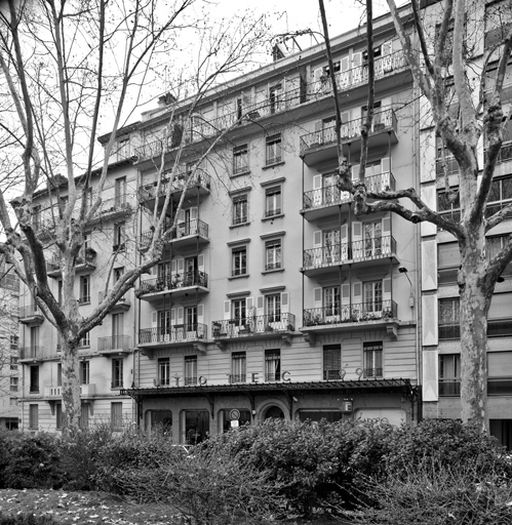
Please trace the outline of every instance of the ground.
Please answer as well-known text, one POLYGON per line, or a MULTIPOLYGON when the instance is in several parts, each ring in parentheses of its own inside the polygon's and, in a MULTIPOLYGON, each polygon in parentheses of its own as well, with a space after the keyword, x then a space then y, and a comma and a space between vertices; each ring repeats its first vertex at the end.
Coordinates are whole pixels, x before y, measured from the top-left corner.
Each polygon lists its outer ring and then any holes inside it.
POLYGON ((156 504, 136 504, 105 493, 76 491, 76 492, 53 490, 34 490, 26 489, 20 490, 6 489, 0 491, 0 515, 14 515, 23 513, 30 514, 52 516, 59 524, 122 525, 180 525, 186 523, 167 506, 156 504))

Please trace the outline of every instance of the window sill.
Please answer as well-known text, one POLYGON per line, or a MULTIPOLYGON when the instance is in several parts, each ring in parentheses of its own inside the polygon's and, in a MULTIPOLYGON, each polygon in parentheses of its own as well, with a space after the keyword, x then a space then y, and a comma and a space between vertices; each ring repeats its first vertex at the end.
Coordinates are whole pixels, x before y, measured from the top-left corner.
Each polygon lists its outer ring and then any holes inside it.
POLYGON ((249 276, 249 274, 247 273, 245 274, 243 274, 231 276, 228 277, 228 280, 234 280, 244 278, 248 278, 249 276))
POLYGON ((250 175, 251 173, 250 169, 248 169, 235 173, 231 174, 230 177, 232 179, 243 176, 250 175))
POLYGON ((234 229, 250 225, 250 221, 248 222, 246 222, 237 224, 233 224, 229 226, 229 229, 234 229))
POLYGON ((262 166, 262 170, 265 170, 280 166, 285 164, 285 162, 284 160, 280 160, 269 164, 267 164, 264 166, 262 166))
POLYGON ((284 213, 279 213, 281 214, 271 215, 273 216, 264 217, 260 220, 263 222, 266 222, 276 220, 274 219, 279 219, 284 217, 284 213))
POLYGON ((273 269, 265 270, 261 272, 262 274, 263 275, 275 273, 283 272, 286 270, 283 268, 275 268, 277 269, 273 269))

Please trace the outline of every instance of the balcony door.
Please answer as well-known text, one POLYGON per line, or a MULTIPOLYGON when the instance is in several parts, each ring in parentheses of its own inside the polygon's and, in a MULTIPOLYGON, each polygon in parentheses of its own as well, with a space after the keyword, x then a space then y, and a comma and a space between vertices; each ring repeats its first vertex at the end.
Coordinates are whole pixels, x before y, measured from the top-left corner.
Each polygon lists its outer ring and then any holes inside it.
POLYGON ((382 254, 382 220, 367 222, 363 223, 363 227, 362 231, 363 235, 363 249, 365 258, 369 259, 383 255, 382 254))
POLYGON ((198 260, 196 255, 191 257, 185 257, 184 262, 184 269, 185 273, 184 278, 185 286, 191 286, 197 284, 196 279, 197 274, 198 270, 198 260))
POLYGON ((363 307, 363 313, 367 313, 381 315, 382 313, 383 297, 382 292, 383 294, 382 280, 377 280, 373 281, 369 281, 363 282, 363 298, 364 302, 363 307))
POLYGON ((328 264, 339 262, 340 258, 339 255, 340 251, 341 237, 341 233, 339 229, 331 229, 329 230, 323 230, 322 233, 323 257, 325 263, 328 264))
POLYGON ((340 286, 332 286, 323 288, 323 304, 324 314, 326 322, 339 322, 340 312, 341 299, 340 294, 340 286))

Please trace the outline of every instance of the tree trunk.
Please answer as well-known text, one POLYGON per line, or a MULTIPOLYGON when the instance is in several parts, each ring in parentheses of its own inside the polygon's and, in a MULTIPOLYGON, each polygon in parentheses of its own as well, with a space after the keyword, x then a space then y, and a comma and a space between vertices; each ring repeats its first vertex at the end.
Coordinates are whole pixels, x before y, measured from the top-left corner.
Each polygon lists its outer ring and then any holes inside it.
POLYGON ((65 432, 72 433, 80 429, 80 417, 81 413, 80 394, 79 368, 78 349, 77 343, 70 344, 65 337, 61 337, 62 341, 62 380, 63 420, 63 428, 65 432))
POLYGON ((487 397, 487 316, 493 291, 485 290, 482 283, 483 269, 485 262, 484 249, 485 235, 483 227, 468 234, 467 243, 462 249, 461 279, 459 283, 460 295, 461 387, 461 417, 464 422, 472 422, 479 426, 484 431, 488 429, 488 417, 486 409, 487 397))

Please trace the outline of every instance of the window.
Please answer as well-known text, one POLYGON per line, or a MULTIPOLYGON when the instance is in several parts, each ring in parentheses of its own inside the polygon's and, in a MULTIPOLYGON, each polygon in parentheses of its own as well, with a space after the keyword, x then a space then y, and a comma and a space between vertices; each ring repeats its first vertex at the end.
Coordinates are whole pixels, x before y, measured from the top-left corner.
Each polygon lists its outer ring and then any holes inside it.
POLYGON ((281 135, 282 134, 279 133, 266 137, 266 165, 270 165, 281 162, 282 158, 281 143, 281 135))
POLYGON ((283 88, 281 82, 270 87, 269 92, 270 112, 272 114, 281 110, 284 109, 283 98, 283 88))
POLYGON ((265 312, 268 323, 279 322, 281 321, 281 293, 276 293, 272 294, 265 295, 265 312))
MULTIPOLYGON (((19 339, 18 335, 10 335, 10 349, 13 350, 17 350, 18 348, 18 343, 19 339)), ((16 359, 17 361, 17 358, 16 359)))
POLYGON ((121 278, 124 273, 124 267, 117 267, 119 268, 114 268, 113 273, 113 282, 116 283, 121 278))
POLYGON ((492 182, 487 204, 485 210, 485 214, 487 218, 498 212, 501 209, 512 201, 512 177, 502 177, 504 178, 494 179, 492 182))
POLYGON ((89 384, 90 378, 90 363, 87 359, 86 361, 80 361, 79 370, 80 384, 85 385, 89 384))
POLYGON ((362 230, 363 236, 363 249, 365 258, 373 258, 382 255, 382 223, 379 219, 378 221, 364 222, 362 230))
POLYGON ((123 207, 126 203, 126 177, 123 177, 115 179, 115 208, 123 207))
POLYGON ((185 322, 185 330, 188 332, 193 332, 198 329, 197 320, 197 306, 189 306, 184 308, 185 322))
POLYGON ((79 287, 80 285, 79 296, 79 304, 89 304, 91 300, 90 294, 91 290, 90 285, 90 275, 80 276, 79 287))
POLYGON ((10 397, 9 400, 9 405, 12 406, 17 406, 18 404, 18 399, 15 397, 10 397))
POLYGON ((122 402, 111 402, 111 431, 122 431, 122 402))
POLYGON ((449 354, 443 355, 443 354, 439 356, 439 396, 460 396, 460 354, 449 354))
POLYGON ((328 317, 335 316, 340 316, 340 308, 341 304, 340 287, 338 286, 331 286, 329 287, 324 287, 322 291, 323 297, 324 316, 328 317))
POLYGON ((234 352, 231 354, 232 360, 230 380, 230 383, 242 383, 246 381, 246 352, 234 352))
POLYGON ((62 365, 61 363, 57 363, 57 371, 56 378, 57 386, 62 386, 62 365))
POLYGON ((377 313, 382 312, 382 283, 381 279, 376 281, 369 281, 363 282, 363 299, 364 297, 363 312, 366 313, 377 313))
POLYGON ((208 438, 209 432, 210 413, 206 410, 187 410, 185 413, 185 432, 186 444, 195 445, 203 441, 208 438))
POLYGON ((265 270, 267 271, 276 269, 280 269, 282 266, 282 260, 281 239, 273 239, 275 240, 265 241, 265 270))
POLYGON ((193 385, 197 384, 197 355, 192 355, 190 356, 184 356, 184 377, 185 385, 193 385))
POLYGON ((265 217, 270 217, 282 214, 281 190, 281 186, 272 186, 274 187, 267 188, 265 192, 265 217))
POLYGON ((460 297, 452 297, 450 298, 443 298, 438 300, 438 333, 439 339, 445 340, 450 339, 458 339, 460 336, 460 297))
POLYGON ((266 349, 265 352, 265 382, 275 381, 279 381, 281 377, 281 368, 280 349, 266 349))
POLYGON ((245 297, 231 300, 231 311, 232 319, 234 322, 235 326, 243 326, 247 323, 246 301, 245 297))
POLYGON ((123 339, 124 337, 124 313, 118 313, 116 314, 112 314, 112 348, 124 348, 124 343, 123 339))
POLYGON ((10 370, 17 370, 18 368, 18 357, 16 356, 10 356, 10 370))
POLYGON ((341 379, 341 346, 336 344, 332 345, 325 345, 323 348, 323 380, 337 380, 341 379))
POLYGON ((37 326, 32 326, 30 329, 30 343, 31 355, 32 357, 36 357, 36 353, 38 348, 39 336, 39 327, 37 326))
POLYGON ((122 251, 125 249, 125 223, 118 223, 114 225, 113 246, 113 252, 122 251))
POLYGON ((249 171, 248 158, 248 144, 242 144, 244 145, 237 146, 233 148, 233 175, 240 174, 249 171))
POLYGON ((89 347, 90 345, 90 333, 88 332, 84 334, 84 336, 80 339, 79 343, 79 347, 89 347))
POLYGON ((500 0, 502 1, 493 2, 486 6, 485 11, 485 38, 484 43, 485 49, 489 49, 500 42, 503 41, 511 27, 512 8, 508 0, 500 0))
POLYGON ((171 310, 160 310, 157 314, 157 331, 161 336, 173 333, 172 332, 171 317, 171 310))
POLYGON ((10 377, 10 391, 13 392, 17 392, 18 390, 19 382, 19 378, 17 377, 10 377))
POLYGON ((122 388, 123 384, 123 358, 113 358, 112 361, 112 381, 111 388, 122 388))
POLYGON ((38 405, 36 404, 30 404, 29 407, 29 430, 38 430, 38 405))
POLYGON ((169 358, 158 358, 158 382, 159 386, 170 386, 170 362, 169 358))
POLYGON ((246 224, 248 221, 248 195, 241 195, 233 198, 233 211, 232 224, 235 225, 246 224))
POLYGON ((495 419, 489 421, 490 430, 490 434, 497 439, 498 443, 509 451, 512 450, 512 419, 495 419))
POLYGON ((365 342, 363 345, 364 371, 364 377, 368 378, 375 377, 382 377, 383 373, 382 362, 383 347, 381 342, 365 342))
POLYGON ((31 365, 30 368, 29 372, 30 376, 29 391, 31 393, 39 393, 39 366, 37 365, 31 365))
MULTIPOLYGON (((336 73, 340 71, 341 66, 340 61, 337 61, 333 63, 333 69, 334 73, 336 73)), ((330 70, 329 65, 327 65, 323 67, 324 74, 327 76, 329 75, 330 70)))
POLYGON ((232 276, 238 276, 247 274, 247 246, 240 246, 242 247, 232 248, 232 276))
POLYGON ((437 209, 441 215, 445 215, 455 221, 459 221, 461 209, 460 208, 460 200, 458 187, 452 188, 448 191, 444 190, 439 190, 437 193, 437 209))

